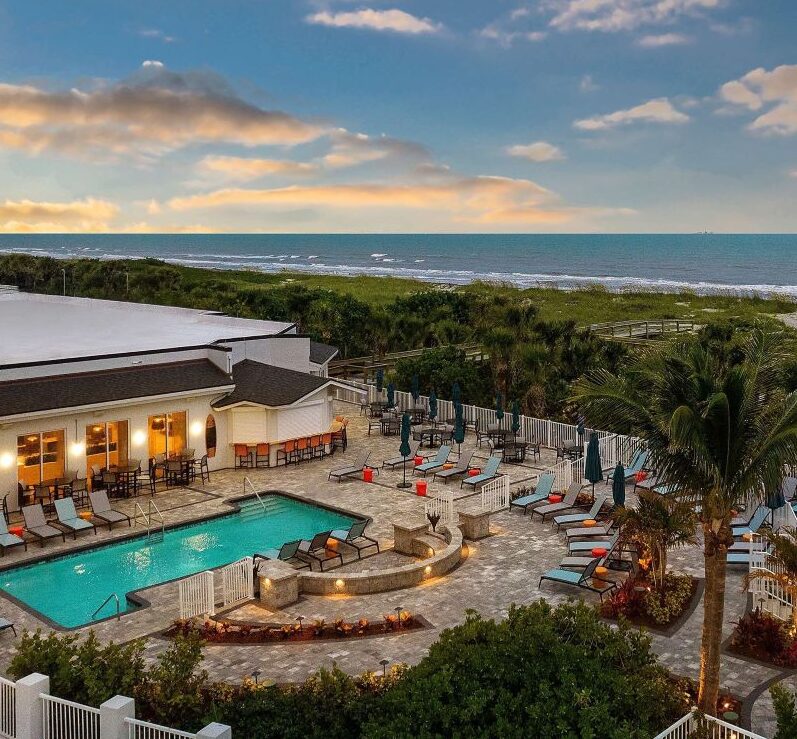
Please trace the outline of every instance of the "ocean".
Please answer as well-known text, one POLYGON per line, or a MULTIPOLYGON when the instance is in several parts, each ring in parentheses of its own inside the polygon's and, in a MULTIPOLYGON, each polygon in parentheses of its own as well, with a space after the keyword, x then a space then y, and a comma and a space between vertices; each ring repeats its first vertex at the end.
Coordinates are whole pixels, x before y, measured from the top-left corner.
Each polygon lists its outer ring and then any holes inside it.
POLYGON ((402 277, 447 284, 463 284, 478 280, 511 283, 521 287, 544 286, 571 289, 600 285, 611 291, 646 290, 671 292, 685 290, 703 294, 728 294, 797 297, 797 235, 668 234, 526 235, 343 235, 0 235, 0 253, 18 252, 62 258, 81 257, 107 259, 152 257, 183 265, 215 269, 306 272, 313 274, 364 275, 402 277))

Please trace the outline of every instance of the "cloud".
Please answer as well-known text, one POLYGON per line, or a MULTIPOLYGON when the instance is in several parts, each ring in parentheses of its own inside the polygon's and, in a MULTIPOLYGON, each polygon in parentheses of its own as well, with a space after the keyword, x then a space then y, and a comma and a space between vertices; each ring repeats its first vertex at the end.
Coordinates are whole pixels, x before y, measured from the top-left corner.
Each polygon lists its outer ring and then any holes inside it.
POLYGON ((251 158, 232 156, 225 156, 209 155, 200 160, 197 166, 200 171, 216 175, 220 175, 224 178, 235 181, 248 181, 267 176, 278 175, 293 177, 294 176, 305 176, 318 171, 317 165, 311 163, 262 158, 251 158))
POLYGON ((768 71, 761 67, 754 69, 739 79, 724 84, 720 89, 720 96, 724 101, 751 111, 762 111, 748 126, 748 130, 781 135, 797 134, 797 65, 782 65, 768 71))
POLYGON ((642 26, 670 24, 682 17, 700 15, 721 5, 721 0, 550 0, 544 5, 554 13, 550 21, 551 27, 564 31, 590 31, 611 32, 630 31, 642 26))
POLYGON ((105 200, 89 198, 67 202, 56 202, 24 200, 6 200, 0 203, 0 232, 75 232, 103 231, 107 230, 109 221, 113 220, 119 212, 117 206, 105 200))
POLYGON ((544 141, 539 141, 534 143, 526 145, 516 145, 508 147, 505 152, 511 156, 526 159, 536 162, 546 162, 559 160, 563 160, 565 156, 561 149, 554 145, 544 141))
POLYGON ((425 147, 415 142, 384 136, 372 136, 362 133, 351 132, 344 129, 336 129, 329 134, 332 145, 329 151, 321 160, 326 167, 333 168, 342 168, 355 166, 363 163, 391 158, 419 163, 431 161, 431 155, 425 147))
POLYGON ((209 73, 175 73, 151 62, 130 79, 86 91, 77 89, 51 91, 30 85, 0 84, 0 147, 21 149, 35 154, 49 148, 69 155, 103 159, 130 156, 147 159, 193 144, 206 143, 233 143, 247 146, 300 144, 318 138, 326 130, 281 111, 264 109, 237 96, 223 79, 209 73))
POLYGON ((163 62, 156 60, 146 60, 141 64, 142 68, 154 68, 158 69, 165 68, 163 62))
POLYGON ((573 125, 578 129, 588 131, 603 130, 637 122, 650 122, 670 124, 680 124, 689 121, 689 116, 675 109, 667 98, 658 98, 628 109, 616 111, 612 113, 575 121, 573 125))
POLYGON ((138 35, 144 38, 160 40, 164 43, 173 43, 177 40, 176 37, 167 34, 162 30, 154 28, 150 28, 148 29, 143 29, 138 32, 138 35))
POLYGON ((675 33, 666 33, 655 35, 646 35, 639 38, 636 42, 637 45, 644 48, 656 48, 674 45, 682 45, 690 43, 691 39, 683 34, 675 33))
POLYGON ((594 82, 592 75, 587 74, 581 77, 579 84, 579 89, 583 92, 592 92, 600 89, 600 86, 594 82))
POLYGON ((341 28, 347 27, 380 31, 386 31, 412 35, 437 33, 444 29, 442 25, 427 18, 418 17, 398 9, 378 10, 367 8, 354 11, 336 12, 323 11, 307 16, 306 21, 312 24, 341 28))
POLYGON ((513 10, 483 27, 477 34, 482 38, 496 42, 502 46, 509 47, 517 41, 539 42, 545 39, 548 35, 546 31, 534 26, 534 18, 530 9, 522 6, 513 10))

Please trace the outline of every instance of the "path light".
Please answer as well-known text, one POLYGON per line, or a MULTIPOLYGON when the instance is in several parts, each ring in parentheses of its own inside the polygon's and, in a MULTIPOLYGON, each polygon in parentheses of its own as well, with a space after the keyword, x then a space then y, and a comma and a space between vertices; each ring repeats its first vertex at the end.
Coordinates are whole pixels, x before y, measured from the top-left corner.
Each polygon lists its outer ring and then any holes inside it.
POLYGON ((426 577, 429 577, 431 575, 432 569, 430 565, 427 565, 424 569, 424 573, 426 577))
POLYGON ((300 615, 295 618, 299 625, 299 630, 301 633, 302 629, 302 621, 303 621, 305 617, 300 615))
POLYGON ((342 590, 345 586, 345 581, 342 579, 337 579, 335 582, 335 586, 338 590, 342 590))
POLYGON ((390 660, 384 658, 378 663, 382 666, 383 672, 383 677, 387 676, 386 675, 386 668, 390 661, 390 660))
POLYGON ((270 578, 264 578, 263 583, 263 585, 268 589, 272 588, 271 587, 272 583, 270 578))
POLYGON ((258 685, 258 679, 261 674, 262 674, 260 670, 256 670, 251 673, 251 676, 254 681, 255 685, 258 685))
POLYGON ((403 607, 399 606, 398 606, 394 609, 396 612, 399 624, 400 624, 401 618, 400 618, 403 607))

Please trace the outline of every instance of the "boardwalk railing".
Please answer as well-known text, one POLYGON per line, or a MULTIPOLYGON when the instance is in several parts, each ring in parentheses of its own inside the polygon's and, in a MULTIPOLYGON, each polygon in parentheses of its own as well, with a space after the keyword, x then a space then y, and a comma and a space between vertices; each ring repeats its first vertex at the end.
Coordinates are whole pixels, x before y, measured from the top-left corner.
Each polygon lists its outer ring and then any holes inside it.
POLYGON ((254 599, 253 557, 246 557, 227 566, 222 569, 223 592, 223 600, 224 608, 254 599))
POLYGON ((100 739, 100 710, 92 707, 46 694, 41 694, 43 717, 43 739, 100 739))
POLYGON ((212 571, 204 571, 179 581, 179 610, 181 619, 186 619, 198 616, 206 616, 215 612, 214 578, 212 571))
POLYGON ((697 732, 702 729, 699 736, 708 739, 767 739, 765 737, 716 718, 708 716, 699 716, 695 713, 689 713, 662 733, 658 734, 654 739, 689 739, 697 732))
POLYGON ((510 479, 508 475, 503 475, 494 480, 486 483, 480 488, 481 498, 481 510, 485 512, 496 512, 508 508, 510 503, 510 479))

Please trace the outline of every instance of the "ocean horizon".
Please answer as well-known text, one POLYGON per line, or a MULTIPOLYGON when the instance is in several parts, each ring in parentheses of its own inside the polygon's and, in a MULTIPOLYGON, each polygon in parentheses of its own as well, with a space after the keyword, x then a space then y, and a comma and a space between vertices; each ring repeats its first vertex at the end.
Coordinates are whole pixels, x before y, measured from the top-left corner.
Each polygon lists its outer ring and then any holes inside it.
POLYGON ((104 234, 0 235, 0 254, 19 253, 58 258, 132 259, 155 258, 174 264, 212 269, 262 271, 270 274, 285 271, 324 275, 399 277, 444 284, 466 284, 476 281, 509 283, 521 287, 545 287, 579 289, 600 286, 610 291, 644 291, 773 296, 797 299, 797 234, 556 234, 534 235, 471 234, 146 234, 104 234))

